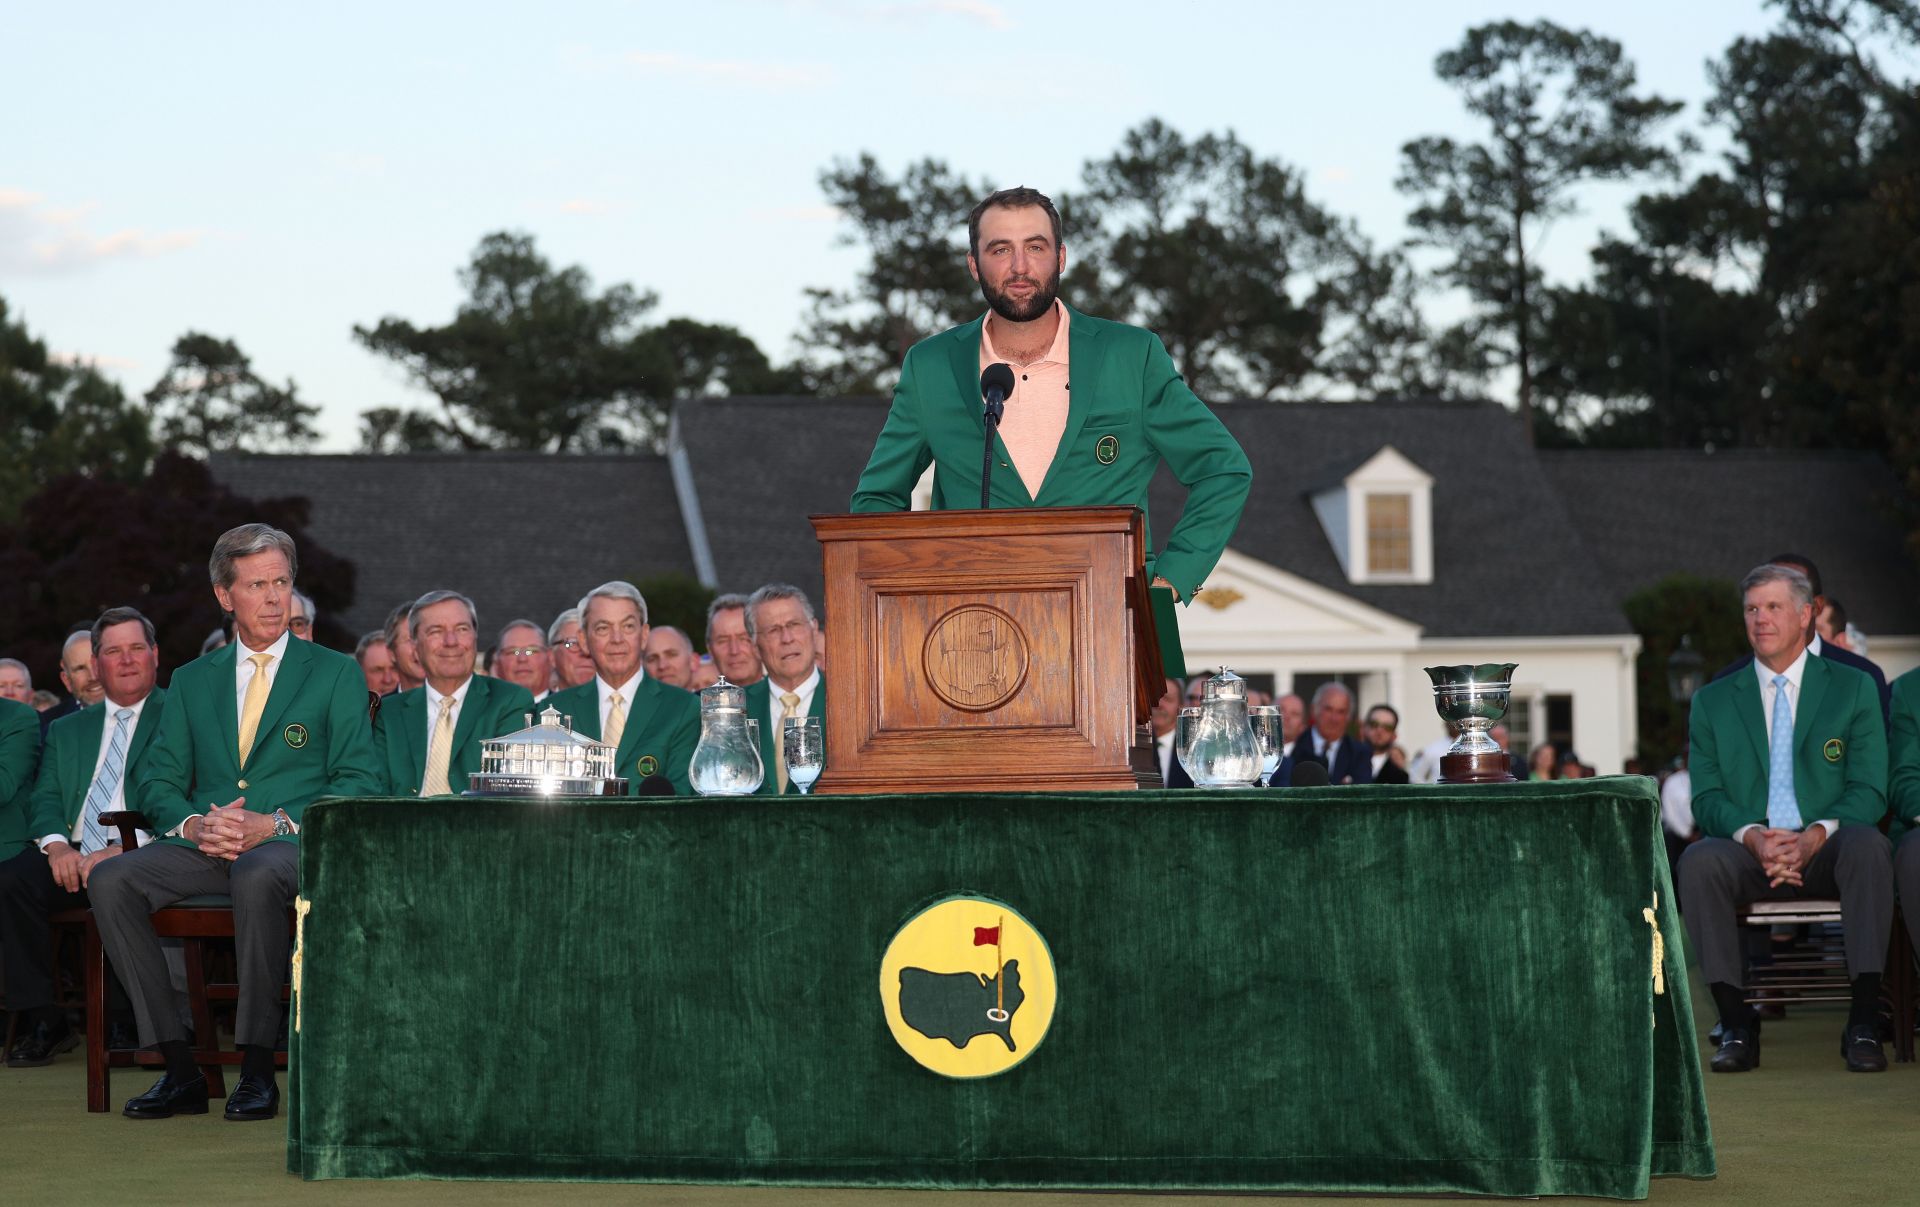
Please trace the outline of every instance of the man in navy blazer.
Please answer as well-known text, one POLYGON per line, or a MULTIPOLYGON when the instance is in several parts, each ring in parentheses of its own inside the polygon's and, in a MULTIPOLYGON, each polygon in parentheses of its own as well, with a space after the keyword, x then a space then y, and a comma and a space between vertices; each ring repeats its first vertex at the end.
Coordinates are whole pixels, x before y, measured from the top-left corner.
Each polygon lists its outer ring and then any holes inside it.
MULTIPOLYGON (((1815 656, 1826 658, 1840 665, 1848 666, 1867 674, 1874 684, 1885 724, 1891 729, 1892 719, 1890 686, 1883 672, 1876 664, 1862 656, 1821 639, 1815 626, 1809 625, 1807 629, 1808 649, 1815 656)), ((1789 567, 1799 571, 1807 577, 1813 593, 1813 614, 1819 617, 1826 604, 1820 574, 1809 557, 1793 553, 1781 553, 1768 559, 1768 564, 1789 567)), ((1753 657, 1749 654, 1721 669, 1714 677, 1716 681, 1745 669, 1753 663, 1753 657)))
POLYGON ((1309 727, 1294 744, 1291 753, 1292 762, 1317 761, 1328 766, 1328 784, 1364 784, 1372 782, 1372 747, 1368 742, 1348 737, 1354 703, 1351 691, 1337 681, 1320 685, 1313 695, 1310 708, 1311 720, 1309 727))

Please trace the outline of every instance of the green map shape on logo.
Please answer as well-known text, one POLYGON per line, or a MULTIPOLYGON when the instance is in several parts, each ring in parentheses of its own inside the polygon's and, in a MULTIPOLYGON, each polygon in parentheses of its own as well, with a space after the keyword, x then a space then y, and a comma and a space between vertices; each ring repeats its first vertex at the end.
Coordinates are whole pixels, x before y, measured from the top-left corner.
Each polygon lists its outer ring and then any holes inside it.
POLYGON ((993 1035, 1004 1042, 1009 1052, 1017 1050, 1011 1035, 1012 1016, 1025 999, 1019 983, 1018 960, 1008 960, 1004 966, 1005 988, 1004 1008, 1008 1019, 996 1022, 986 1015, 998 1002, 996 978, 972 972, 940 973, 913 967, 901 968, 899 1002, 901 1018, 908 1026, 930 1039, 945 1039, 961 1050, 977 1035, 993 1035))

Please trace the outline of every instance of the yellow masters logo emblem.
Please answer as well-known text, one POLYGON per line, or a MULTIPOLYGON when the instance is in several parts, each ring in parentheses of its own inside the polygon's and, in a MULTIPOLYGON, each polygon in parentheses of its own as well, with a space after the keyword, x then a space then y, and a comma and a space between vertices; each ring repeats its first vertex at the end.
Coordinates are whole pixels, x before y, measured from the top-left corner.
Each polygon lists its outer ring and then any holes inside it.
POLYGON ((1835 738, 1826 741, 1823 748, 1824 757, 1830 762, 1838 762, 1844 754, 1845 746, 1841 739, 1835 738))
POLYGON ((655 774, 659 768, 659 762, 653 755, 644 755, 638 760, 637 767, 638 772, 643 778, 655 774))
POLYGON ((1102 465, 1110 465, 1117 459, 1119 446, 1117 438, 1112 435, 1107 435, 1100 438, 1096 444, 1095 451, 1096 458, 1102 465))
POLYGON ((979 1078, 1002 1073, 1026 1059, 1045 1039, 1057 1002, 1055 971, 1045 940, 1018 912, 1000 902, 976 897, 954 897, 933 904, 910 919, 894 937, 883 956, 879 989, 892 1037, 916 1062, 936 1073, 955 1078, 979 1078))

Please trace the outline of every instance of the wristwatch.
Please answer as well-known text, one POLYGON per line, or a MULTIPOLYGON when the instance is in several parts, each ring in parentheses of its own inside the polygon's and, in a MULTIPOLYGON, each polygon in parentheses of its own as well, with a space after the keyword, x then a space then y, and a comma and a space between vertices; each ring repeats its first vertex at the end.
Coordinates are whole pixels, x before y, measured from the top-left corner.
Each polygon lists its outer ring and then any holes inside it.
POLYGON ((273 826, 273 837, 287 836, 294 833, 293 823, 288 815, 282 810, 277 810, 272 814, 273 826))

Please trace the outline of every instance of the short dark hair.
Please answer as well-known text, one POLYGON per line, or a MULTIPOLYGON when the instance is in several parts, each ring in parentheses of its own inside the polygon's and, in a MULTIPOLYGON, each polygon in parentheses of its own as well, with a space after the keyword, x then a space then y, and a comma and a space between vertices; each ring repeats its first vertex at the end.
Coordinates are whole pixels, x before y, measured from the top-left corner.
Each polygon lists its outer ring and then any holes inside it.
POLYGON ((1849 617, 1843 604, 1836 599, 1826 599, 1829 624, 1834 631, 1842 632, 1848 627, 1849 617))
POLYGON ((1809 557, 1795 553, 1781 553, 1768 558, 1768 564, 1791 566, 1801 570, 1807 579, 1813 596, 1821 597, 1825 595, 1819 571, 1809 557))
POLYGON ((1033 188, 1020 186, 996 191, 980 202, 970 211, 968 219, 970 254, 978 259, 980 225, 983 214, 990 208, 1021 208, 1037 206, 1049 216, 1056 250, 1063 245, 1061 221, 1058 211, 1051 199, 1033 188))
POLYGON ((90 631, 91 652, 98 655, 103 634, 107 629, 123 623, 138 622, 141 626, 146 642, 151 646, 157 645, 156 631, 152 622, 139 611, 130 607, 114 607, 106 610, 95 621, 90 631))
POLYGON ((1397 710, 1392 705, 1384 703, 1377 703, 1369 707, 1363 715, 1369 718, 1374 711, 1385 711, 1393 718, 1393 726, 1397 729, 1400 716, 1397 710))

